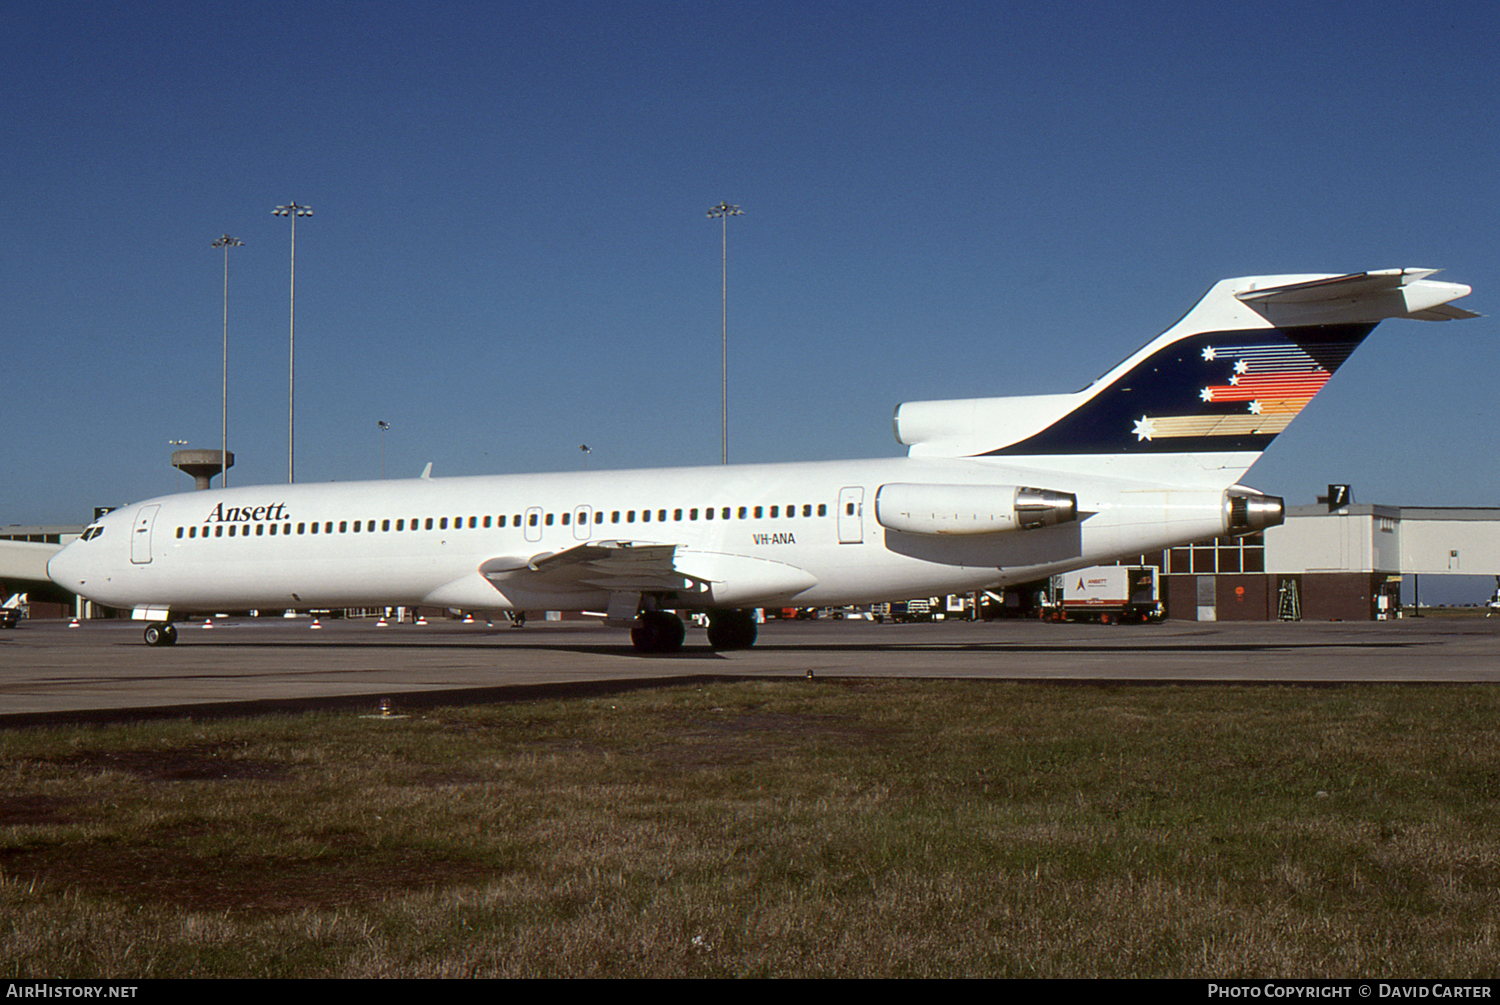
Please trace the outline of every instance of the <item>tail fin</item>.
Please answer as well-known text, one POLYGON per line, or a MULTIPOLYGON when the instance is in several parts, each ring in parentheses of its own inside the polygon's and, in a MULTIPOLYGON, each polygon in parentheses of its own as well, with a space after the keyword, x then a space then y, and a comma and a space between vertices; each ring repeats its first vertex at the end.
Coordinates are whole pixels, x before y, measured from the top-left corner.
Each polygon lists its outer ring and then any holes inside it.
POLYGON ((1453 320, 1480 316, 1448 304, 1472 291, 1469 286, 1427 280, 1436 270, 1400 269, 1344 275, 1288 275, 1238 278, 1218 282, 1183 319, 1083 390, 1072 394, 906 403, 894 415, 897 440, 911 447, 910 455, 944 457, 1239 453, 1258 455, 1282 432, 1382 319, 1453 320))

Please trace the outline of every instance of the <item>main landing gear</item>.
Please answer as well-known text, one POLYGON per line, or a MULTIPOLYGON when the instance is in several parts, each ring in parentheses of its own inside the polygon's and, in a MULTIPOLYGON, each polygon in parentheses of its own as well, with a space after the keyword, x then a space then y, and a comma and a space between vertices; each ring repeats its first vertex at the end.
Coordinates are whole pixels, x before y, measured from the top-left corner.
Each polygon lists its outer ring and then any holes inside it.
POLYGON ((656 654, 677 652, 681 647, 685 636, 685 626, 677 615, 664 611, 648 610, 639 613, 631 630, 632 643, 638 652, 656 654))
POLYGON ((709 623, 707 629, 707 638, 712 648, 719 651, 747 649, 753 646, 757 637, 758 629, 753 610, 716 610, 709 613, 709 623))
MULTIPOLYGON (((649 610, 639 613, 632 629, 632 641, 638 652, 650 654, 674 653, 681 649, 685 635, 684 623, 678 615, 665 611, 649 610)), ((708 613, 707 637, 711 648, 721 651, 751 648, 756 641, 758 630, 752 610, 715 610, 708 613)))
POLYGON ((173 645, 177 642, 178 634, 176 626, 169 622, 155 622, 147 625, 144 631, 143 637, 146 644, 153 646, 168 646, 173 645))

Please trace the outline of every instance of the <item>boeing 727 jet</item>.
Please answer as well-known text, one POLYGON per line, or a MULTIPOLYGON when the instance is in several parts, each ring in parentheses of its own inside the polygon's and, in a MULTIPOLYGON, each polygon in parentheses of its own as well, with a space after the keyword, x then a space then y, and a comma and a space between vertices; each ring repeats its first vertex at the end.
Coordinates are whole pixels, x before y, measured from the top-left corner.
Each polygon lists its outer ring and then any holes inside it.
POLYGON ((173 620, 195 611, 426 605, 481 611, 544 609, 594 611, 631 633, 641 652, 674 652, 685 639, 681 611, 707 612, 709 644, 718 649, 748 648, 756 640, 755 607, 846 605, 992 588, 1217 536, 1253 532, 1283 521, 1283 501, 1240 484, 1244 474, 1382 319, 1451 320, 1478 316, 1448 304, 1471 288, 1430 279, 1434 269, 1397 269, 1354 274, 1259 276, 1217 282, 1183 319, 1085 388, 1070 394, 912 402, 896 408, 894 429, 908 456, 871 460, 247 487, 153 498, 107 513, 49 561, 48 575, 63 588, 146 621, 145 641, 166 646, 177 640, 173 620))

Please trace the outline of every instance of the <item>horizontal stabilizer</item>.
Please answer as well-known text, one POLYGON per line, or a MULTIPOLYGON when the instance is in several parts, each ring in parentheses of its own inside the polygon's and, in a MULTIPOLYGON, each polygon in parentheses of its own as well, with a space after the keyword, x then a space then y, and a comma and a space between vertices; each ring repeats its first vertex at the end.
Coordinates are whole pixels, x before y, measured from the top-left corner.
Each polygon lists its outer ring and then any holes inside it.
POLYGON ((1443 307, 1450 301, 1471 293, 1470 286, 1428 280, 1438 269, 1393 269, 1324 277, 1263 287, 1252 281, 1248 288, 1235 293, 1235 298, 1260 313, 1279 327, 1299 325, 1369 323, 1395 317, 1422 320, 1453 320, 1480 316, 1461 309, 1443 307))

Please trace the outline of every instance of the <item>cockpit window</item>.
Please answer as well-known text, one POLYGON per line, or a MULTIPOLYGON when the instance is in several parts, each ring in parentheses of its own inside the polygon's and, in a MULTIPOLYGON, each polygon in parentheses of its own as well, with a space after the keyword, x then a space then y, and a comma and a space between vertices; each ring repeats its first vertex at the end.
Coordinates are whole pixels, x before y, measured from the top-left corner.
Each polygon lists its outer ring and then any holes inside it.
POLYGON ((82 540, 89 541, 101 535, 104 531, 104 527, 100 526, 93 526, 86 529, 81 536, 82 540))

